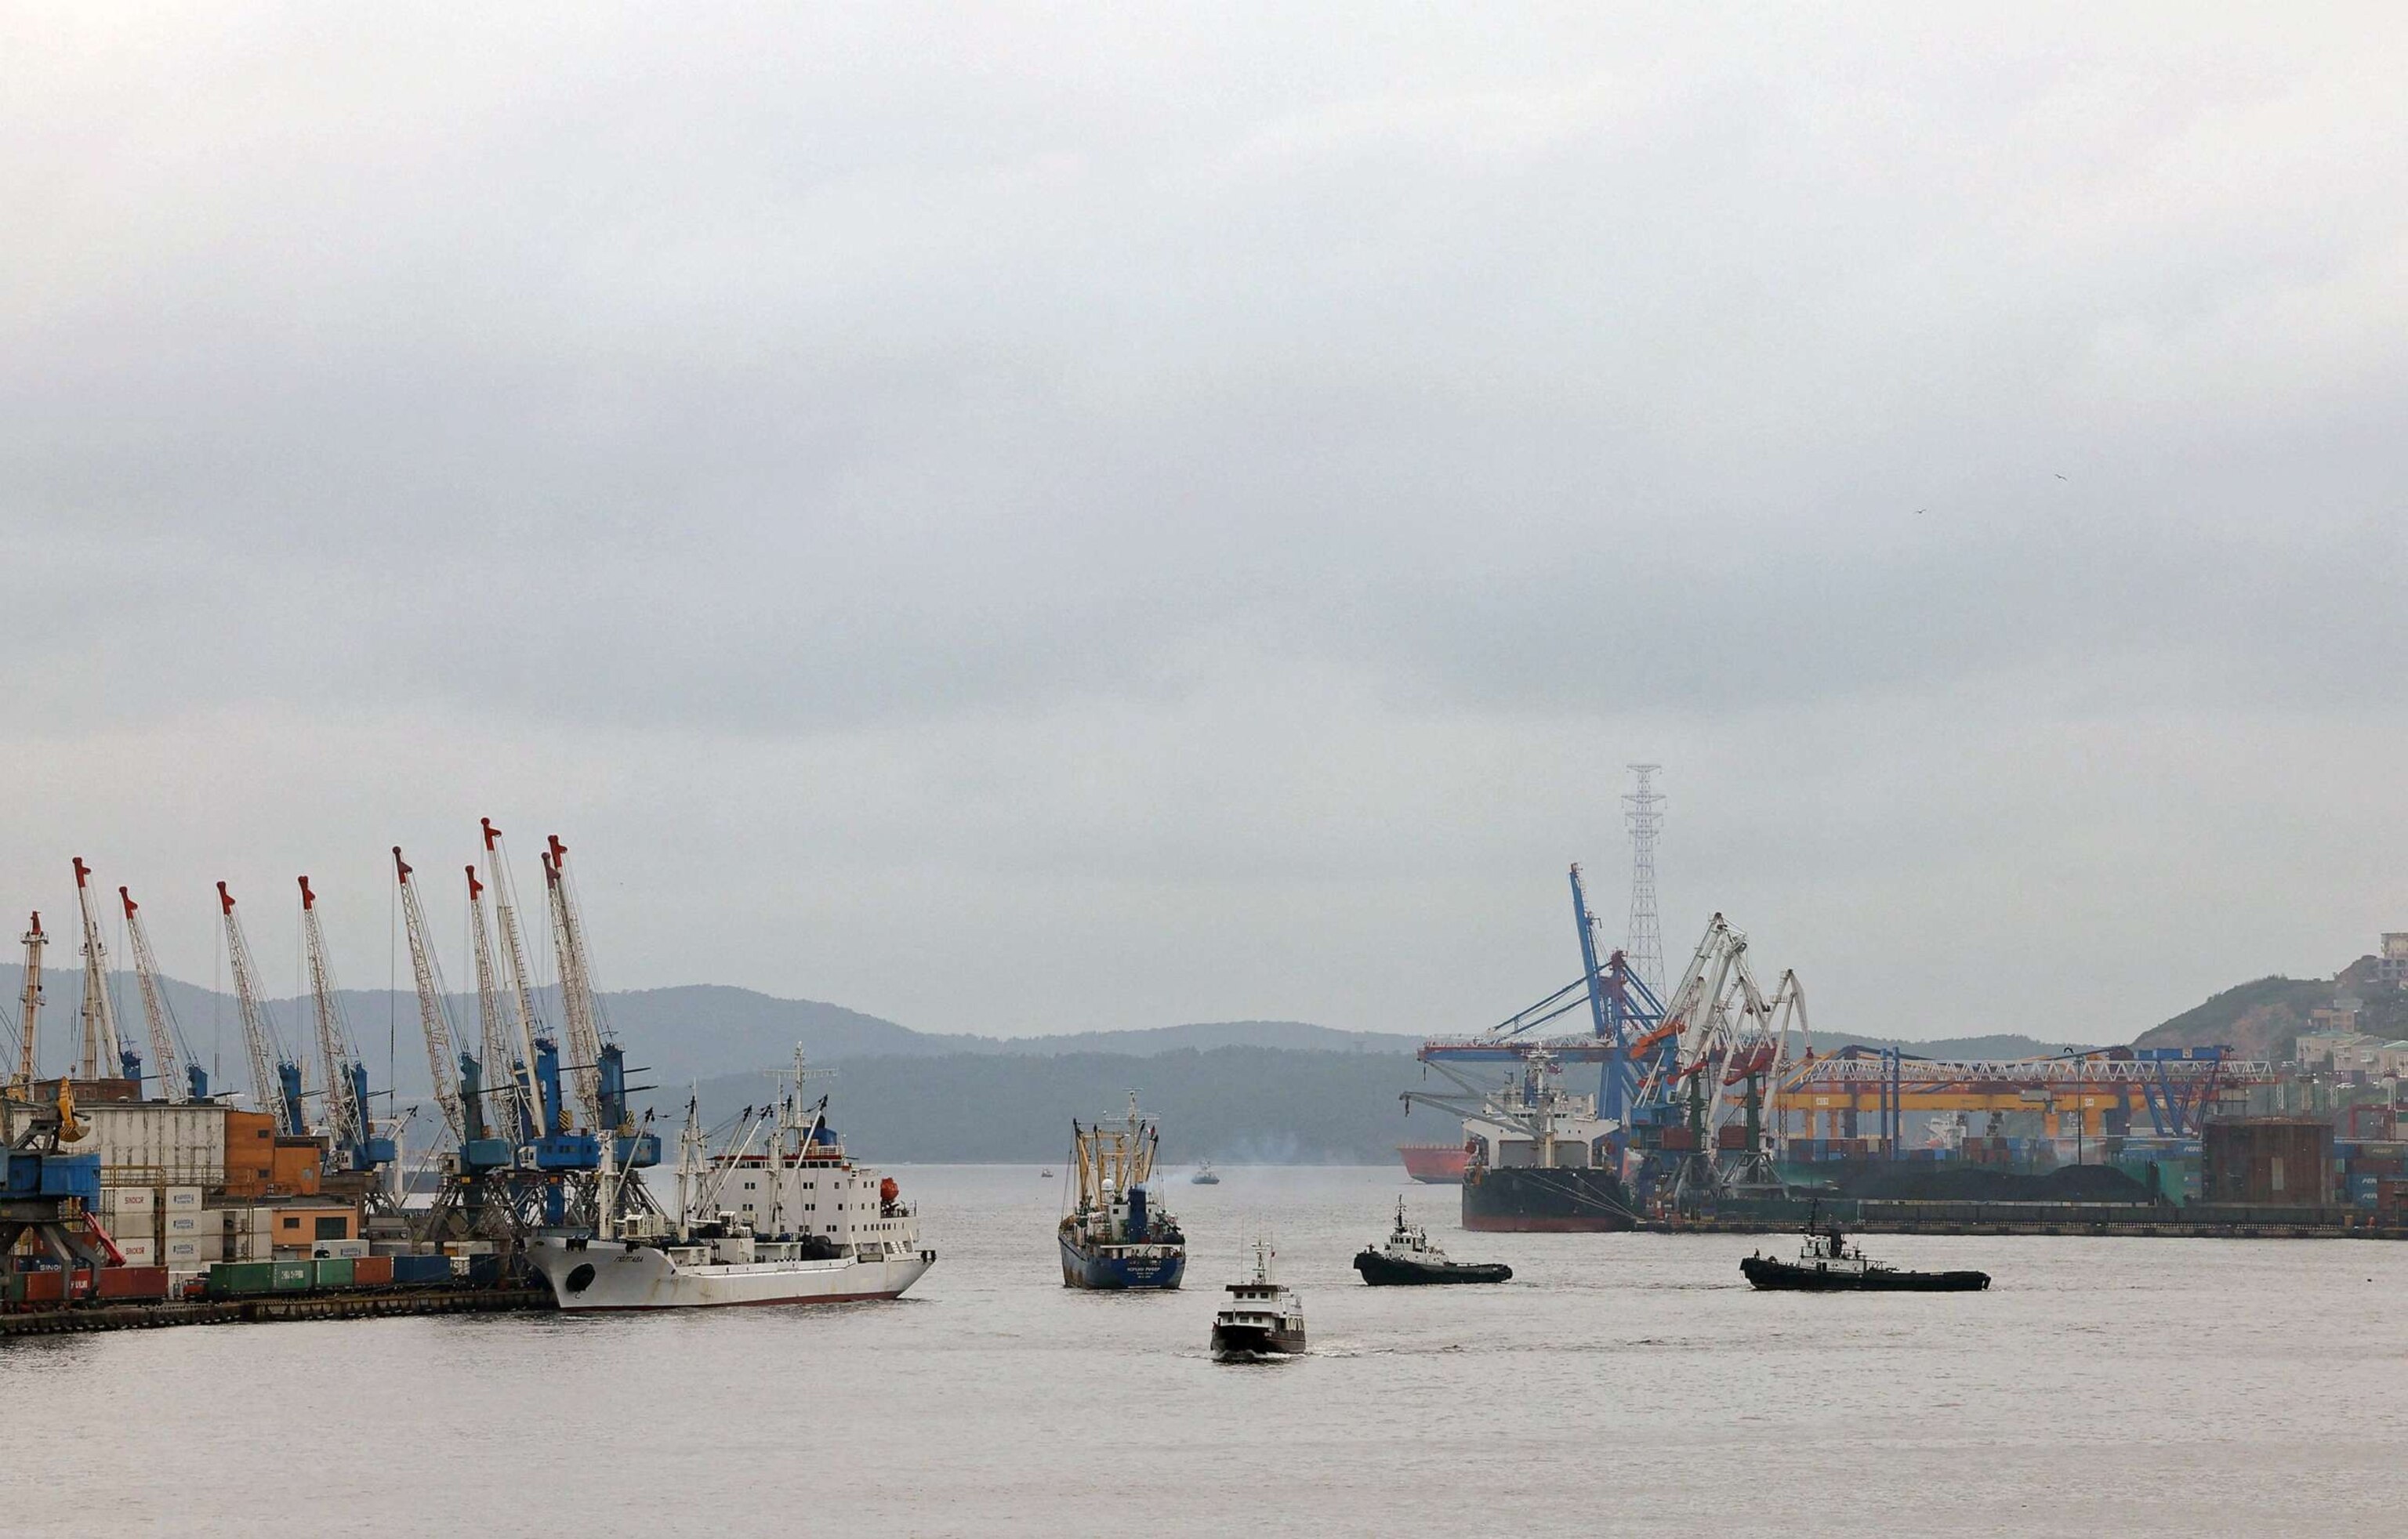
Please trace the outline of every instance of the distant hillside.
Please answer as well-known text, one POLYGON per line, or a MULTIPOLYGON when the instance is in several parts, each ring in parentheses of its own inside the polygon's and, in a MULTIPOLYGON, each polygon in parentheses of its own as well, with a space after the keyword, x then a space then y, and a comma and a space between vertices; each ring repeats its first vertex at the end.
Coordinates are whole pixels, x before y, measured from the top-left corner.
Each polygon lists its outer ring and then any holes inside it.
POLYGON ((2329 1005, 2339 993, 2363 1000, 2358 1029, 2387 1039, 2408 1036, 2408 993, 2373 984, 2374 958, 2363 957, 2330 979, 2299 979, 2270 976, 2226 990, 2157 1026, 2135 1040, 2135 1046, 2166 1047, 2229 1045, 2243 1058, 2280 1060, 2292 1056, 2295 1037, 2311 1028, 2310 1011, 2329 1005))
MULTIPOLYGON (((825 1002, 781 998, 732 986, 691 985, 604 994, 601 1009, 638 1066, 655 1082, 714 1077, 787 1062, 798 1042, 814 1062, 835 1062, 867 1056, 1122 1054, 1141 1057, 1240 1046, 1285 1049, 1410 1054, 1420 1039, 1398 1033, 1343 1031, 1297 1021, 1247 1020, 1013 1038, 930 1033, 825 1002)), ((379 1082, 390 1049, 398 1089, 405 1097, 426 1092, 427 1070, 415 993, 345 990, 339 1003, 379 1082)), ((238 1019, 230 994, 168 978, 164 990, 191 1047, 203 1060, 216 1059, 221 1078, 238 1084, 246 1075, 238 1019)), ((45 969, 46 999, 41 1014, 42 1062, 55 1067, 70 1053, 81 985, 79 973, 45 969)), ((308 1002, 281 997, 266 1003, 278 1034, 296 1048, 306 1043, 314 1019, 308 1002)), ((144 1041, 138 991, 129 975, 111 979, 121 1025, 137 1047, 144 1041)), ((454 1032, 465 1042, 478 1034, 477 1001, 472 994, 455 993, 446 998, 454 1032)), ((22 968, 0 962, 0 1013, 9 1023, 0 1036, 14 1040, 13 1006, 22 968)), ((538 990, 538 1009, 549 1021, 560 1019, 555 990, 538 990)))
POLYGON ((1207 1051, 1224 1047, 1254 1047, 1321 1051, 1365 1051, 1409 1054, 1418 1049, 1423 1038, 1400 1033, 1346 1031, 1295 1021, 1251 1020, 1196 1023, 1147 1029, 1095 1032, 1001 1039, 938 1037, 933 1041, 948 1044, 974 1041, 990 1045, 986 1049, 1018 1054, 1112 1053, 1150 1056, 1179 1050, 1207 1051))
MULTIPOLYGON (((1406 1136, 1452 1142, 1456 1124, 1425 1112, 1407 1121, 1398 1093, 1419 1083, 1416 1068, 1393 1054, 1295 1050, 1240 1046, 1203 1050, 1179 1048, 1147 1057, 1090 1053, 1041 1057, 982 1052, 852 1059, 836 1067, 830 1115, 853 1154, 872 1162, 1063 1162, 1074 1117, 1086 1122, 1121 1114, 1134 1090, 1144 1110, 1161 1117, 1164 1161, 1182 1165, 1201 1157, 1231 1162, 1389 1164, 1406 1136)), ((714 1123, 774 1094, 774 1076, 765 1073, 713 1078, 698 1087, 706 1118, 714 1123)), ((655 1093, 656 1128, 678 1122, 677 1097, 655 1093)))

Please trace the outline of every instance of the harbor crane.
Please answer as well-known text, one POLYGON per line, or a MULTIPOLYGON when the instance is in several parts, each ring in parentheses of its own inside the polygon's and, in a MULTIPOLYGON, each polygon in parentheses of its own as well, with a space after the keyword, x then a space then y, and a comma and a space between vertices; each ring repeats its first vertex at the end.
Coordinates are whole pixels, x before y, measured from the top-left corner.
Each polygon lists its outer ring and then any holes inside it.
MULTIPOLYGON (((486 1065, 493 1062, 488 1045, 480 1044, 483 1058, 460 1044, 452 1019, 447 988, 416 884, 410 879, 414 873, 396 845, 392 851, 435 1093, 464 1173, 509 1165, 512 1156, 512 1143, 494 1134, 483 1083, 486 1065)), ((491 994, 491 976, 485 946, 479 944, 480 994, 491 994)), ((471 872, 472 903, 476 885, 471 872)))
POLYGON ((1747 937, 1718 913, 1713 916, 1680 981, 1670 993, 1662 1027, 1665 1049, 1638 1086, 1634 1117, 1643 1154, 1639 1184, 1642 1193, 1669 1184, 1677 1201, 1703 1198, 1728 1187, 1778 1186, 1772 1165, 1771 1139, 1794 1037, 1802 1047, 1809 1030, 1802 985, 1792 971, 1784 973, 1769 997, 1757 985, 1749 962, 1747 937))
POLYGON ((376 1133, 371 1114, 366 1069, 361 1061, 337 995, 310 880, 306 875, 298 877, 306 960, 315 1010, 316 1035, 326 1083, 324 1124, 332 1145, 352 1172, 376 1172, 390 1164, 394 1157, 394 1140, 376 1133))
POLYGON ((545 876, 566 1047, 573 1062, 572 1074, 580 1104, 589 1124, 598 1132, 615 1133, 616 1122, 604 1117, 599 1071, 603 1042, 587 973, 587 962, 579 919, 565 880, 566 847, 556 834, 549 836, 538 858, 545 876))
POLYGON ((208 1073, 188 1047, 165 990, 164 981, 137 905, 124 886, 118 888, 126 925, 128 943, 136 974, 155 1069, 165 1100, 174 1104, 209 1100, 208 1073))
POLYGON ((37 1074, 38 1019, 43 999, 42 976, 42 952, 47 941, 38 911, 32 912, 28 930, 22 936, 24 954, 20 1021, 22 1031, 18 1060, 10 1087, 22 1097, 30 1098, 37 1074))
POLYGON ((516 1029, 526 1025, 505 1009, 497 979, 491 936, 483 898, 484 887, 473 863, 465 867, 478 997, 481 1069, 496 1076, 492 1088, 463 1082, 463 1111, 474 1137, 494 1137, 513 1146, 532 1139, 543 1119, 531 1096, 532 1037, 516 1029))
POLYGON ((557 1045, 550 1037, 536 1007, 501 830, 488 818, 480 819, 486 862, 484 884, 494 894, 494 921, 506 988, 524 1052, 526 1109, 532 1125, 524 1136, 532 1142, 570 1134, 572 1123, 559 1091, 557 1045))
POLYGON ((79 856, 72 859, 81 921, 84 962, 83 993, 79 1011, 80 1032, 75 1076, 86 1080, 120 1076, 141 1080, 140 1055, 122 1047, 112 998, 109 991, 105 948, 90 889, 91 870, 79 856))
POLYGON ((474 1076, 475 1059, 462 1060, 455 1040, 437 961, 417 891, 409 880, 413 870, 405 861, 400 846, 392 848, 399 901, 410 956, 423 1031, 429 1062, 430 1085, 452 1139, 456 1143, 466 1139, 462 1087, 464 1076, 474 1076))
POLYGON ((280 1133, 302 1138, 309 1133, 304 1111, 303 1072, 274 1030, 258 988, 256 962, 225 881, 216 883, 229 957, 229 963, 249 1060, 253 1105, 275 1114, 280 1133))
POLYGON ((659 1163, 659 1138, 638 1131, 629 1111, 624 1054, 601 1012, 593 979, 583 920, 567 869, 567 848, 556 834, 548 836, 543 858, 560 968, 560 989, 571 1051, 579 1062, 578 1084, 595 1132, 612 1141, 612 1159, 619 1167, 644 1167, 659 1163))

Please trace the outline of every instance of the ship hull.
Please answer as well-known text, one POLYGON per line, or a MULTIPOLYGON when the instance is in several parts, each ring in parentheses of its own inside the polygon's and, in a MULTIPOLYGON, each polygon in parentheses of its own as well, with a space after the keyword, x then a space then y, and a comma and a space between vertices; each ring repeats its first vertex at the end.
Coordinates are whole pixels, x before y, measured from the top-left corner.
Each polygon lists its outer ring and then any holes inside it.
POLYGON ((1174 1290, 1182 1285, 1185 1261, 1184 1249, 1162 1246, 1080 1247, 1065 1237, 1060 1242, 1064 1287, 1097 1290, 1174 1290))
POLYGON ((1297 1355, 1306 1351, 1306 1336, 1300 1325, 1293 1329, 1216 1323, 1212 1332, 1211 1345, 1213 1357, 1220 1361, 1247 1361, 1297 1355))
POLYGON ((1609 1170, 1584 1168, 1489 1167, 1467 1174, 1461 1190, 1461 1223, 1468 1231, 1504 1233, 1610 1233, 1635 1230, 1638 1218, 1628 1193, 1618 1176, 1609 1170))
POLYGON ((895 1299, 910 1289, 934 1263, 933 1252, 873 1261, 856 1259, 691 1266, 676 1263, 660 1247, 610 1241, 575 1241, 546 1237, 532 1242, 526 1258, 548 1283, 559 1308, 576 1313, 677 1308, 810 1304, 895 1299))
POLYGON ((1743 1275, 1756 1290, 1814 1291, 1962 1291, 1985 1290, 1990 1280, 1986 1274, 1972 1270, 1934 1273, 1882 1270, 1867 1271, 1837 1271, 1752 1256, 1741 1261, 1743 1275))
POLYGON ((1443 1262, 1436 1263, 1398 1260, 1379 1251, 1367 1249, 1355 1255, 1353 1263, 1366 1284, 1373 1286, 1412 1286, 1501 1283, 1512 1279, 1512 1268, 1502 1263, 1443 1262))
POLYGON ((1417 1182, 1440 1185, 1460 1184, 1464 1178, 1469 1158, 1468 1152, 1460 1146, 1399 1146, 1398 1150, 1409 1176, 1417 1182))

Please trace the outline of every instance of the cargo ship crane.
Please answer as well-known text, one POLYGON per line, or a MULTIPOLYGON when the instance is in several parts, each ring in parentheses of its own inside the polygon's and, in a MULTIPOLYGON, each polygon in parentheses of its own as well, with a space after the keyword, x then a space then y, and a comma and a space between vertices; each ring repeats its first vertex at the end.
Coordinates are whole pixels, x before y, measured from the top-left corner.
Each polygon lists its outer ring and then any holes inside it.
POLYGON ((167 999, 160 971, 137 905, 124 886, 118 888, 126 925, 128 942, 137 978, 157 1075, 167 1103, 208 1102, 209 1094, 208 1071, 192 1053, 167 999))
POLYGON ((24 955, 20 1022, 22 1029, 19 1055, 11 1087, 20 1096, 30 1098, 37 1074, 38 1019, 44 994, 41 982, 42 954, 47 937, 41 927, 39 913, 36 911, 31 914, 29 928, 22 936, 24 955))
POLYGON ((394 1139, 377 1134, 372 1122, 366 1070, 360 1059, 337 997, 309 877, 298 876, 307 967, 314 1002, 318 1044, 326 1079, 325 1122, 332 1143, 346 1158, 348 1170, 373 1173, 391 1163, 395 1156, 394 1139))
POLYGON ((216 883, 228 948, 230 968, 249 1060, 254 1108, 276 1113, 280 1133, 294 1137, 309 1136, 303 1107, 302 1070, 274 1031, 257 985, 257 966, 225 881, 216 883))
POLYGON ((81 1031, 75 1076, 86 1080, 120 1076, 141 1080, 140 1057, 122 1045, 108 981, 106 952, 89 886, 90 870, 79 856, 72 859, 81 920, 84 964, 83 995, 79 1012, 81 1031))

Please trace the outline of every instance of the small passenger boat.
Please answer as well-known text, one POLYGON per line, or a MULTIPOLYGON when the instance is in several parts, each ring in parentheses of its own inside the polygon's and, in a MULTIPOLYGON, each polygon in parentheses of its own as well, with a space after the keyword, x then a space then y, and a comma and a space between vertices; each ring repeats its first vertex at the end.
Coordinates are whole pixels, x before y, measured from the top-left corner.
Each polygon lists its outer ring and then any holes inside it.
POLYGON ((1501 1283, 1512 1279, 1512 1268, 1502 1263, 1458 1262, 1451 1260, 1441 1248, 1428 1239, 1423 1227, 1408 1222, 1402 1197, 1398 1198, 1394 1229, 1382 1249, 1367 1247, 1355 1256, 1353 1264, 1367 1284, 1374 1286, 1401 1285, 1501 1283))
POLYGON ((1810 1213, 1799 1259, 1795 1263, 1757 1253, 1741 1261, 1742 1275, 1758 1290, 1966 1291, 1985 1290, 1991 1280, 1986 1273, 1971 1270, 1937 1272, 1904 1271, 1867 1259, 1859 1248, 1850 1247, 1838 1223, 1820 1226, 1810 1213))
POLYGON ((1211 1336, 1211 1348, 1216 1361, 1249 1361, 1299 1354, 1307 1350, 1303 1309, 1293 1290, 1273 1281, 1269 1263, 1273 1253, 1264 1239, 1254 1241, 1254 1268, 1252 1279, 1226 1285, 1231 1298, 1216 1315, 1211 1336))

